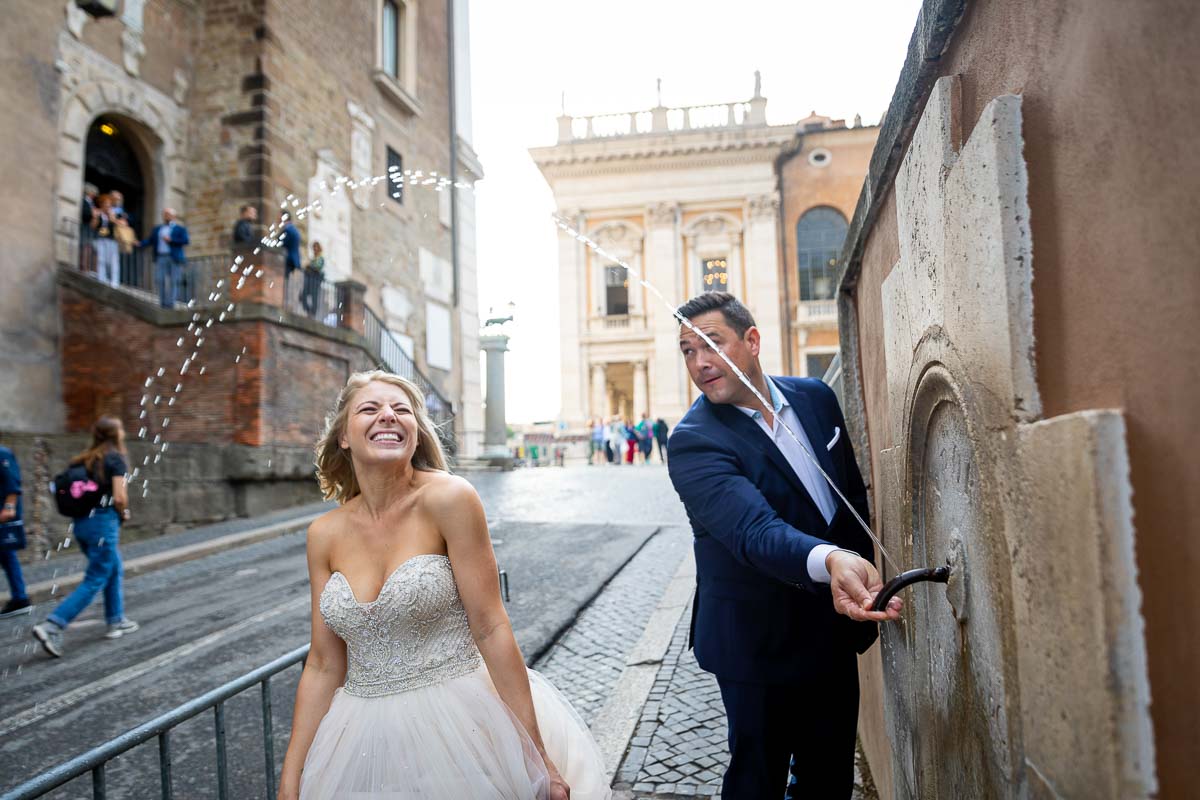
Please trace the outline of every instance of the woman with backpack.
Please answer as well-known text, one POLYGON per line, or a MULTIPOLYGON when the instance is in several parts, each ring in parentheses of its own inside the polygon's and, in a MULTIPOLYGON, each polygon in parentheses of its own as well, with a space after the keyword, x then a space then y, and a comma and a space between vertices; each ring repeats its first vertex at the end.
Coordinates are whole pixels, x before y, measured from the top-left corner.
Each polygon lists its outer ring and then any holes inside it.
POLYGON ((105 415, 94 424, 91 446, 73 459, 65 475, 71 478, 67 493, 78 502, 73 508, 73 534, 88 562, 82 582, 49 616, 45 623, 33 626, 32 633, 52 657, 62 657, 64 634, 69 624, 90 604, 97 594, 103 592, 107 630, 105 638, 114 639, 137 630, 139 624, 123 616, 123 568, 118 548, 120 524, 129 517, 126 475, 127 468, 123 425, 119 419, 105 415), (93 505, 89 510, 82 506, 93 505))

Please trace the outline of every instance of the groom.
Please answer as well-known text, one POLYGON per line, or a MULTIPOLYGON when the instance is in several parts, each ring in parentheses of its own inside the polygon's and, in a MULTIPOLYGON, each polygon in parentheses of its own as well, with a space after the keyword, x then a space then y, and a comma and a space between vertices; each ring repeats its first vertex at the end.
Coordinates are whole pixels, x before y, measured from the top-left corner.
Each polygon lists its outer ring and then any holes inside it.
POLYGON ((731 760, 721 789, 725 800, 770 800, 787 797, 849 798, 852 792, 858 698, 857 659, 877 638, 876 622, 899 617, 900 601, 894 598, 886 613, 867 610, 882 584, 873 565, 873 544, 800 448, 807 447, 865 520, 868 515, 865 491, 834 392, 818 379, 765 377, 759 362, 761 336, 748 309, 729 293, 707 292, 679 307, 679 313, 712 339, 770 402, 765 408, 728 365, 689 328, 681 324, 679 345, 690 377, 702 393, 669 437, 668 472, 693 525, 698 584, 693 607, 692 640, 699 666, 716 675, 727 714, 731 760))

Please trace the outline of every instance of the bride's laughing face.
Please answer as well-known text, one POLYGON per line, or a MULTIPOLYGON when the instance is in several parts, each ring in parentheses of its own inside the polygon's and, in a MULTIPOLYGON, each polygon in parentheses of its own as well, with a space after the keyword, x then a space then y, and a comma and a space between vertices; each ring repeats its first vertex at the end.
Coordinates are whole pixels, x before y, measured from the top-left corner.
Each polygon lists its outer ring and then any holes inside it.
POLYGON ((399 463, 410 463, 418 442, 418 426, 411 400, 402 388, 388 383, 372 382, 354 393, 348 404, 348 415, 344 432, 339 443, 350 450, 354 460, 359 465, 399 463))

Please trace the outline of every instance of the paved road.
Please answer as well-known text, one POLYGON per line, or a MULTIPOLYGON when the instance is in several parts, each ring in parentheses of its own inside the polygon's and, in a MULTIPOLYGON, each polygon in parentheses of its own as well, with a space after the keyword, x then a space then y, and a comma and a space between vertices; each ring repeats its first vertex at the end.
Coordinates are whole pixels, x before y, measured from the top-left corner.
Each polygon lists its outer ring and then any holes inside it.
MULTIPOLYGON (((48 661, 28 636, 29 619, 0 622, 0 708, 0 787, 8 787, 307 641, 308 595, 301 535, 290 535, 130 579, 126 588, 128 613, 142 622, 143 630, 115 642, 105 641, 99 606, 94 606, 70 629, 67 659, 48 661)), ((552 468, 469 475, 484 497, 499 560, 510 576, 512 599, 509 608, 521 646, 530 658, 543 651, 579 611, 664 523, 681 524, 684 515, 661 466, 552 468)), ((259 696, 249 691, 226 704, 231 783, 238 799, 266 796, 259 696)), ((216 797, 212 714, 185 723, 172 737, 176 798, 216 797)), ((108 777, 110 797, 157 796, 157 749, 147 744, 110 765, 108 777)), ((285 749, 297 668, 273 681, 276 763, 285 749)), ((78 781, 51 797, 90 797, 86 783, 78 781)), ((34 618, 41 619, 49 608, 40 608, 34 618)))

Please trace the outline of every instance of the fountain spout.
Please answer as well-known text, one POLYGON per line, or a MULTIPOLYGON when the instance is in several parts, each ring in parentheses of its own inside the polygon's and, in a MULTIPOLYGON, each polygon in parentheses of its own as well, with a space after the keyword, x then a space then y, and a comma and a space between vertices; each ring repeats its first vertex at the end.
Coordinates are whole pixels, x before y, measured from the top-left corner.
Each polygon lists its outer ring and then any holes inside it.
POLYGON ((891 598, 909 585, 920 582, 927 582, 948 583, 951 575, 951 569, 949 565, 932 568, 923 568, 906 571, 898 575, 887 582, 877 596, 872 608, 873 611, 883 611, 891 598))

